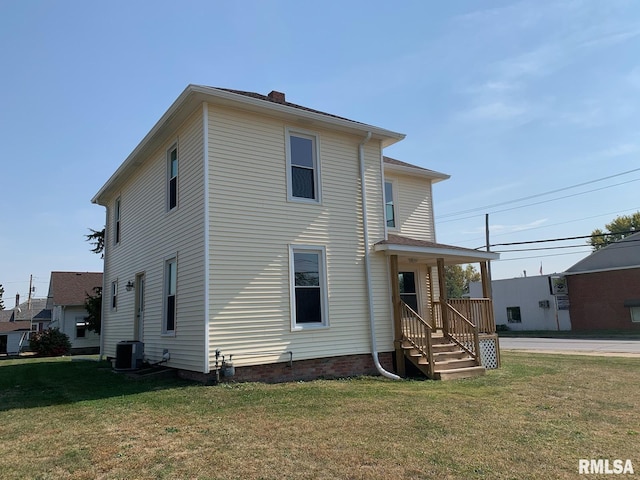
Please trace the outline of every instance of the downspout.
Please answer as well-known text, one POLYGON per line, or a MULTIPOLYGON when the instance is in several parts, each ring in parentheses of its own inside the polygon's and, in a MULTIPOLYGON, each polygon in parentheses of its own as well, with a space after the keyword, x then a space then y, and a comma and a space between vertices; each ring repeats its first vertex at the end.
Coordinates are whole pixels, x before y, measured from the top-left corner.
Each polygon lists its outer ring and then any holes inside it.
POLYGON ((364 146, 370 139, 373 134, 369 131, 359 146, 360 177, 361 183, 362 209, 364 237, 364 248, 365 270, 370 324, 371 344, 371 352, 375 366, 379 373, 384 377, 395 380, 400 380, 401 377, 385 370, 380 363, 377 350, 377 344, 375 332, 375 321, 373 295, 371 280, 371 271, 369 253, 368 220, 367 213, 366 192, 365 171, 364 146))
POLYGON ((204 358, 203 373, 207 374, 210 373, 210 363, 209 359, 210 349, 210 314, 209 310, 210 296, 210 219, 209 174, 209 118, 208 103, 203 102, 203 162, 204 170, 203 174, 204 180, 204 260, 205 267, 204 278, 204 343, 204 358))

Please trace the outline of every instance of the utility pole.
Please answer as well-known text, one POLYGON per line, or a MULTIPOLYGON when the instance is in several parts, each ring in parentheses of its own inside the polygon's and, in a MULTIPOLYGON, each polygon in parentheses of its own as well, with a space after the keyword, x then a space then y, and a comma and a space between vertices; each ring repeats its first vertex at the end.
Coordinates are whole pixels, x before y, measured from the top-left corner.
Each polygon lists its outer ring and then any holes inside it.
MULTIPOLYGON (((490 250, 490 245, 489 224, 489 213, 485 214, 485 231, 486 247, 486 251, 489 252, 490 250)), ((487 267, 489 280, 490 282, 492 277, 491 274, 491 264, 489 260, 487 260, 487 267)))
POLYGON ((30 275, 30 282, 28 296, 28 305, 27 307, 30 311, 31 309, 32 291, 33 279, 33 275, 30 275))

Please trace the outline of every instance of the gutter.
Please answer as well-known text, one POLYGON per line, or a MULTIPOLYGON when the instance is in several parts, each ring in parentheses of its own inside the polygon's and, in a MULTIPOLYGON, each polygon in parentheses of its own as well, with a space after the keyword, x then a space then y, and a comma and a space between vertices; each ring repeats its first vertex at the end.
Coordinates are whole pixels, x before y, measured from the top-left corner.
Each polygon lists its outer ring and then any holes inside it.
POLYGON ((401 377, 386 370, 381 365, 378 357, 377 344, 375 332, 375 319, 372 287, 371 282, 371 273, 369 247, 368 226, 366 195, 365 169, 364 150, 364 145, 371 139, 372 135, 370 130, 359 146, 359 155, 361 188, 362 204, 363 226, 365 268, 370 326, 371 344, 371 352, 376 368, 381 375, 387 378, 395 380, 401 380, 401 377))

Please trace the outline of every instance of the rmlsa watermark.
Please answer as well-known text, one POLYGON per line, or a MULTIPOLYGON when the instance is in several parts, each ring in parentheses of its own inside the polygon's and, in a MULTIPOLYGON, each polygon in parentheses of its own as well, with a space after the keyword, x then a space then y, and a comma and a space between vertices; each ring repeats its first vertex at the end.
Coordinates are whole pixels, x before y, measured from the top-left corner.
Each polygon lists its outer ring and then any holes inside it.
POLYGON ((606 459, 580 459, 578 464, 579 474, 626 474, 634 475, 634 470, 633 465, 630 459, 625 460, 617 459, 612 460, 606 459))

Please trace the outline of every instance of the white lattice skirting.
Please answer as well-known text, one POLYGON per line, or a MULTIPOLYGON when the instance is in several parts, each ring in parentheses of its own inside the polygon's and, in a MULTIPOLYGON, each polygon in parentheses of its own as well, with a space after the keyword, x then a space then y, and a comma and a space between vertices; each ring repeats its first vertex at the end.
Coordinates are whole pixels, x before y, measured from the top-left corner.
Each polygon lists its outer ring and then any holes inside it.
MULTIPOLYGON (((479 341, 480 346, 480 350, 481 364, 487 369, 497 369, 499 365, 498 362, 498 342, 497 338, 480 338, 479 341)), ((469 344, 468 347, 472 347, 469 344)))

